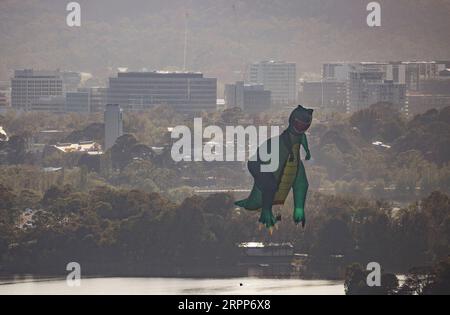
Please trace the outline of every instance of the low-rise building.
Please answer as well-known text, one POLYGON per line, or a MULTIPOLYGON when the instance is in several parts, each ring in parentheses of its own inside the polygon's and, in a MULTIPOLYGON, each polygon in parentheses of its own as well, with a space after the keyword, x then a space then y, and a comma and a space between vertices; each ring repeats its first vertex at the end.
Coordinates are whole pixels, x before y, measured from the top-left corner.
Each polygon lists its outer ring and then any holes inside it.
POLYGON ((346 111, 347 90, 347 86, 346 81, 329 81, 321 80, 323 81, 304 82, 301 84, 302 88, 300 95, 300 101, 304 106, 311 107, 319 107, 323 109, 330 109, 336 111, 346 111))
POLYGON ((42 130, 37 133, 34 137, 34 141, 35 143, 39 143, 48 144, 53 142, 54 143, 60 141, 69 133, 67 131, 52 129, 48 129, 50 130, 42 130))
POLYGON ((67 92, 66 95, 66 112, 85 113, 91 113, 90 94, 88 91, 78 91, 76 92, 67 92))
POLYGON ((103 154, 101 145, 93 141, 81 141, 83 142, 75 143, 59 143, 53 146, 55 148, 62 152, 67 153, 78 152, 82 152, 86 153, 90 155, 94 155, 103 154))
POLYGON ((245 242, 238 245, 241 252, 240 254, 239 267, 242 273, 245 273, 249 276, 290 276, 293 270, 294 250, 292 243, 273 243, 251 242, 245 242))
POLYGON ((45 97, 40 97, 31 101, 31 105, 29 108, 29 110, 37 112, 42 112, 53 113, 58 114, 65 113, 66 109, 65 108, 66 99, 65 96, 47 96, 45 97))

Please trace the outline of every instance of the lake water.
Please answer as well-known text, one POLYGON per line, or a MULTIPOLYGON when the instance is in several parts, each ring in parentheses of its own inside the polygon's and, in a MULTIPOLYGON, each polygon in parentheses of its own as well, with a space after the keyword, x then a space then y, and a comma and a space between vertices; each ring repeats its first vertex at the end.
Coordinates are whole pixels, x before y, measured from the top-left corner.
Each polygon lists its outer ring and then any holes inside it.
POLYGON ((72 295, 85 294, 89 295, 104 294, 132 295, 136 294, 153 295, 187 295, 191 294, 220 295, 238 295, 242 294, 267 295, 275 295, 279 294, 294 295, 344 295, 344 287, 342 281, 286 279, 238 278, 220 279, 195 279, 173 278, 95 278, 81 279, 81 287, 69 287, 63 279, 41 279, 37 280, 32 278, 23 279, 0 280, 0 295, 16 294, 23 295, 39 294, 44 295, 72 295))

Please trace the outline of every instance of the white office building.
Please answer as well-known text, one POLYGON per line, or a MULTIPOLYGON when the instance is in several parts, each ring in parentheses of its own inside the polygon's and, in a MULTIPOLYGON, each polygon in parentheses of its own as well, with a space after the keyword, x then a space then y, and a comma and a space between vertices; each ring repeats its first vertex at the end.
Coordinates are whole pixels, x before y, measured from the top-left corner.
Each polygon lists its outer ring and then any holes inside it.
POLYGON ((248 82, 252 84, 258 84, 263 85, 265 89, 271 92, 272 105, 291 105, 297 102, 297 81, 296 64, 282 61, 275 61, 263 61, 249 65, 248 82))

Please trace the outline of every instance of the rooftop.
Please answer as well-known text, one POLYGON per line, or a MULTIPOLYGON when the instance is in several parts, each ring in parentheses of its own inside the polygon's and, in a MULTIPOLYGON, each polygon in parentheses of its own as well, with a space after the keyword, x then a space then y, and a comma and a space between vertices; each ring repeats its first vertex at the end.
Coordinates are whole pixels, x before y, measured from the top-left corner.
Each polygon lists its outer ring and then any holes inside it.
POLYGON ((155 71, 151 72, 119 72, 118 74, 118 78, 172 78, 202 78, 203 74, 199 72, 178 72, 158 71, 155 71))
POLYGON ((89 154, 102 154, 101 148, 100 144, 97 143, 93 141, 81 141, 83 142, 75 143, 59 143, 53 146, 57 149, 65 153, 76 152, 86 152, 89 154))
POLYGON ((243 242, 238 245, 238 247, 243 248, 255 248, 282 247, 286 247, 293 248, 293 246, 290 242, 278 243, 272 243, 254 242, 243 242))

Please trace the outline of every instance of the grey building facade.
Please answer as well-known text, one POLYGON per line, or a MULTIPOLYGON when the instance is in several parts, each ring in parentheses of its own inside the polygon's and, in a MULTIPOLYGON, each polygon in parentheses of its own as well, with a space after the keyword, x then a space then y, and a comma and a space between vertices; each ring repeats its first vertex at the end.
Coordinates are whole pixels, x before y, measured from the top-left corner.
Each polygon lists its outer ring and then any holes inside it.
POLYGON ((31 104, 27 110, 37 112, 42 112, 58 114, 62 114, 66 112, 66 108, 65 106, 66 102, 66 98, 63 96, 43 96, 36 99, 32 100, 31 104))
POLYGON ((55 96, 62 96, 67 92, 75 92, 81 83, 81 77, 80 73, 71 71, 54 71, 40 70, 26 69, 24 70, 16 70, 12 79, 11 77, 11 105, 14 109, 23 110, 31 110, 31 106, 34 101, 40 98, 47 98, 55 96))
POLYGON ((42 97, 61 96, 63 95, 63 80, 59 72, 51 71, 37 71, 31 69, 27 70, 16 70, 13 78, 11 78, 11 106, 15 109, 29 111, 33 102, 34 101, 42 97))
POLYGON ((404 62, 376 62, 338 63, 327 63, 323 65, 322 72, 323 82, 309 85, 304 85, 302 95, 306 100, 314 103, 318 103, 319 95, 324 107, 333 107, 336 99, 341 106, 343 97, 345 94, 345 111, 352 112, 362 109, 379 102, 388 102, 396 105, 403 110, 407 104, 407 100, 406 93, 408 89, 408 64, 404 62))
POLYGON ((75 92, 67 92, 66 95, 66 112, 85 113, 89 113, 91 112, 90 99, 90 95, 89 91, 79 91, 75 92))
POLYGON ((106 107, 108 94, 108 88, 102 87, 93 87, 86 90, 89 92, 90 98, 90 108, 91 112, 104 112, 104 111, 106 107))
POLYGON ((321 81, 303 82, 301 91, 300 96, 300 102, 306 106, 311 107, 319 107, 325 109, 331 109, 337 111, 346 111, 347 95, 347 81, 325 81, 321 81))
POLYGON ((114 104, 118 104, 125 110, 141 110, 150 108, 157 105, 169 105, 177 111, 183 113, 195 113, 205 111, 215 111, 217 104, 217 79, 213 78, 206 78, 200 73, 153 72, 120 72, 116 78, 110 78, 108 94, 108 103, 114 104))
POLYGON ((263 85, 257 84, 246 84, 245 85, 243 81, 239 81, 234 84, 227 84, 225 87, 225 99, 226 107, 230 108, 234 107, 238 107, 246 112, 251 113, 256 113, 265 111, 271 108, 271 91, 265 90, 263 85))
POLYGON ((406 84, 402 83, 394 82, 394 80, 384 80, 386 73, 376 68, 369 69, 362 67, 354 67, 349 74, 347 90, 347 112, 352 112, 369 107, 370 105, 382 102, 387 102, 396 105, 399 109, 403 109, 406 104, 406 84))

